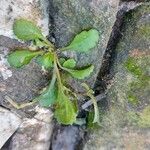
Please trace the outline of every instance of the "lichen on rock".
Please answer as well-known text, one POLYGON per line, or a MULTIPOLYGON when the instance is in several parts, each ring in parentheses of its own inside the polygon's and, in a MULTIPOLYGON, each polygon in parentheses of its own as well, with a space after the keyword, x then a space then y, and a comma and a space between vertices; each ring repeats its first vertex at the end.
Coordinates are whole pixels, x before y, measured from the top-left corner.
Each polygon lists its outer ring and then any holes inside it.
POLYGON ((149 38, 150 16, 150 2, 145 3, 133 10, 128 12, 124 18, 124 23, 121 30, 122 36, 118 43, 114 53, 116 53, 114 62, 111 70, 114 74, 114 78, 111 86, 108 91, 107 98, 110 104, 109 109, 103 117, 103 119, 101 123, 103 128, 98 131, 95 131, 91 136, 90 141, 86 144, 85 148, 86 150, 93 149, 123 149, 146 149, 150 147, 150 142, 146 140, 149 134, 150 120, 149 108, 150 104, 150 68, 149 70, 150 62, 150 42, 149 38), (94 148, 90 146, 91 144, 94 148), (139 137, 142 135, 142 138, 139 137), (135 136, 136 134, 136 140, 135 136))

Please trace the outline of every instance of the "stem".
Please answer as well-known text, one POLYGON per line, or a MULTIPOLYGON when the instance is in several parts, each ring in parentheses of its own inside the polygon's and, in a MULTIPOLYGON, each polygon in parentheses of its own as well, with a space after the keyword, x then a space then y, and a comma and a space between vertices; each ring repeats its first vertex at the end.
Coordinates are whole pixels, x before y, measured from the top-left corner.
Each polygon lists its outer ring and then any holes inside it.
POLYGON ((17 103, 8 96, 5 96, 5 98, 11 105, 17 109, 20 109, 25 107, 30 106, 39 101, 38 100, 38 99, 35 98, 32 102, 20 104, 17 103))
POLYGON ((58 65, 62 70, 63 68, 60 63, 58 59, 58 57, 56 53, 55 55, 56 61, 58 65))
POLYGON ((92 94, 88 92, 87 95, 88 96, 90 97, 93 103, 94 107, 94 113, 95 111, 93 123, 99 123, 97 124, 101 123, 99 121, 99 111, 96 99, 92 94))
POLYGON ((61 65, 57 56, 56 54, 56 60, 59 67, 63 70, 68 71, 70 69, 65 68, 62 66, 61 65))
POLYGON ((45 38, 43 38, 44 42, 49 45, 50 48, 53 49, 54 49, 54 45, 49 41, 45 38))
POLYGON ((82 83, 82 85, 87 91, 87 93, 86 93, 88 97, 90 97, 93 103, 94 107, 94 113, 95 111, 94 116, 94 118, 93 123, 97 123, 96 122, 99 124, 100 124, 99 119, 100 118, 99 115, 99 111, 96 99, 93 95, 93 89, 92 91, 86 83, 82 83))
POLYGON ((57 64, 59 65, 58 62, 58 58, 56 53, 54 53, 54 69, 56 73, 58 81, 58 85, 62 90, 62 83, 59 70, 57 64))

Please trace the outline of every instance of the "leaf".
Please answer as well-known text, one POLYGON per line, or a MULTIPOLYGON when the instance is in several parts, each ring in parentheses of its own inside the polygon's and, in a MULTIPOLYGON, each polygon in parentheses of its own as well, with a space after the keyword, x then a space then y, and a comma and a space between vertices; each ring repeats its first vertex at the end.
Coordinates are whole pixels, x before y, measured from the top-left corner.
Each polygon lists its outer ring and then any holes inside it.
POLYGON ((43 36, 40 29, 33 23, 30 21, 23 19, 18 19, 20 20, 16 20, 13 25, 13 30, 15 35, 20 39, 25 41, 39 39, 43 39, 43 36))
POLYGON ((45 42, 38 39, 34 39, 36 40, 32 43, 38 47, 43 48, 41 47, 47 46, 49 45, 45 43, 45 42))
POLYGON ((97 103, 96 98, 93 96, 94 92, 93 90, 89 88, 89 86, 85 83, 80 84, 87 90, 87 96, 90 97, 93 103, 94 107, 94 114, 93 123, 97 123, 100 124, 100 116, 99 113, 100 115, 99 110, 97 103))
POLYGON ((51 68, 53 65, 53 63, 52 63, 54 59, 54 57, 52 53, 49 52, 41 56, 37 57, 36 61, 37 61, 38 64, 42 66, 46 69, 51 68))
POLYGON ((94 66, 92 65, 84 69, 80 70, 76 70, 65 68, 63 68, 64 70, 68 72, 75 78, 80 79, 84 79, 84 78, 89 76, 93 71, 94 70, 94 66))
POLYGON ((71 69, 75 67, 76 65, 76 61, 73 59, 69 59, 67 60, 63 63, 63 67, 71 69))
POLYGON ((66 125, 72 125, 76 120, 77 113, 75 109, 74 103, 72 103, 69 99, 66 94, 62 93, 64 92, 60 90, 58 91, 58 95, 57 102, 58 106, 54 113, 55 117, 59 123, 66 125))
POLYGON ((100 125, 99 127, 100 123, 93 123, 94 118, 95 114, 93 111, 89 111, 87 117, 87 128, 90 129, 99 129, 100 125))
POLYGON ((75 37, 69 46, 63 48, 60 50, 69 50, 82 52, 86 52, 95 47, 99 40, 99 33, 96 29, 92 29, 88 31, 83 31, 79 34, 75 36, 75 37))
POLYGON ((66 61, 65 58, 59 58, 59 62, 62 66, 65 61, 66 61))
POLYGON ((38 97, 40 105, 44 107, 49 107, 53 104, 54 104, 57 99, 57 92, 56 79, 56 75, 54 74, 53 76, 50 84, 46 91, 44 91, 44 93, 38 97))
POLYGON ((21 50, 18 50, 14 52, 10 54, 9 54, 7 59, 10 65, 10 66, 18 68, 22 67, 24 65, 28 64, 31 60, 32 58, 38 55, 44 53, 40 51, 21 50))

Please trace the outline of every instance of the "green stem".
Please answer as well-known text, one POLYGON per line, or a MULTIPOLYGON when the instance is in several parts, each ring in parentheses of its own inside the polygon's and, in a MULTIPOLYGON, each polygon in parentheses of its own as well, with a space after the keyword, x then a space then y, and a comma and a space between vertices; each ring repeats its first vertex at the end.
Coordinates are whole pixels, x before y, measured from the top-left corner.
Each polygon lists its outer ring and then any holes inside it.
POLYGON ((59 68, 61 68, 61 69, 69 72, 69 69, 65 68, 62 66, 61 65, 58 59, 58 57, 56 57, 57 65, 58 63, 59 68))
POLYGON ((95 111, 94 116, 93 124, 94 123, 99 123, 97 124, 101 123, 99 121, 100 116, 99 118, 99 111, 96 99, 95 98, 92 94, 88 92, 87 95, 88 96, 90 97, 93 103, 94 107, 94 113, 95 111))
POLYGON ((45 38, 43 39, 45 43, 49 45, 50 48, 54 49, 54 45, 49 41, 45 38))
POLYGON ((91 98, 92 101, 94 106, 94 118, 93 123, 97 123, 100 124, 99 119, 100 118, 99 115, 99 111, 96 99, 93 95, 93 89, 92 91, 86 83, 82 83, 82 85, 87 91, 86 95, 91 98))
POLYGON ((17 109, 20 109, 25 107, 30 106, 39 101, 38 100, 37 98, 36 98, 32 100, 32 102, 25 103, 21 104, 19 104, 13 100, 8 96, 5 96, 5 98, 11 105, 17 109))
POLYGON ((55 52, 54 55, 54 69, 57 76, 58 82, 58 86, 62 89, 63 88, 61 79, 59 70, 57 65, 59 65, 57 60, 58 60, 57 54, 55 52))

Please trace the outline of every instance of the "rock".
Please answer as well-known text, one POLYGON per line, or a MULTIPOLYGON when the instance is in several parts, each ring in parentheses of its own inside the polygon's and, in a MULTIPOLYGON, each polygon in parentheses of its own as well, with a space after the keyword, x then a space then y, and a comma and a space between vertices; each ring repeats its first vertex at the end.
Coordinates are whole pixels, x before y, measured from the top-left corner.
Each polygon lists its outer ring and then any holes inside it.
MULTIPOLYGON (((75 58, 78 63, 78 67, 85 66, 92 64, 95 66, 94 73, 93 73, 91 78, 86 79, 85 82, 89 83, 89 84, 92 88, 94 84, 97 77, 97 75, 101 66, 103 55, 104 53, 109 39, 113 24, 114 24, 118 7, 119 0, 97 0, 99 1, 93 0, 81 0, 83 1, 77 0, 62 1, 60 0, 52 0, 54 1, 50 1, 50 11, 51 21, 54 29, 52 30, 52 34, 55 38, 55 42, 57 47, 63 47, 69 44, 73 39, 75 35, 79 33, 83 30, 88 30, 86 29, 94 28, 98 30, 100 35, 100 39, 98 45, 90 52, 85 54, 70 52, 65 53, 65 56, 75 58)), ((74 81, 70 81, 70 85, 74 88, 78 90, 82 89, 81 88, 81 83, 82 81, 78 83, 74 81)))
POLYGON ((29 101, 37 95, 40 89, 41 90, 47 84, 47 80, 46 77, 38 66, 38 65, 34 63, 34 62, 19 70, 11 68, 8 63, 6 58, 8 53, 18 47, 25 48, 27 47, 27 44, 25 44, 21 43, 16 40, 12 40, 16 38, 13 33, 12 28, 14 20, 20 18, 25 18, 29 20, 33 21, 39 25, 45 35, 48 35, 49 29, 48 31, 49 26, 48 9, 48 0, 29 0, 31 1, 23 0, 1 0, 0 3, 1 8, 0 9, 1 18, 0 23, 1 28, 0 29, 0 104, 10 108, 11 106, 10 107, 5 99, 4 100, 5 94, 18 102, 22 102, 29 101), (13 38, 13 39, 9 39, 9 38, 13 38))
MULTIPOLYGON (((79 81, 70 79, 69 82, 72 87, 77 91, 81 91, 83 89, 81 86, 81 82, 85 82, 89 84, 90 87, 93 87, 97 77, 100 68, 102 63, 102 59, 106 49, 107 45, 116 16, 117 11, 119 2, 119 0, 97 0, 99 1, 93 0, 81 0, 83 1, 77 0, 72 0, 64 1, 58 0, 50 1, 50 19, 52 26, 51 36, 55 38, 55 44, 58 48, 63 47, 69 44, 73 39, 75 35, 79 33, 83 30, 88 30, 86 29, 94 28, 98 30, 100 34, 100 39, 98 45, 90 52, 85 54, 70 52, 64 53, 64 56, 74 58, 77 62, 77 66, 80 67, 86 66, 92 63, 95 67, 94 72, 91 77, 83 81, 79 81)), ((61 144, 61 149, 72 150, 76 149, 80 143, 76 138, 76 136, 72 136, 72 132, 73 134, 78 135, 78 139, 82 139, 81 134, 84 135, 84 131, 81 129, 74 126, 64 126, 66 127, 60 126, 54 131, 55 139, 51 142, 53 143, 52 148, 56 150, 60 150, 59 144, 61 144), (61 135, 67 135, 67 137, 62 138, 59 133, 59 131, 62 131, 61 135), (68 139, 70 139, 74 142, 71 143, 68 139)), ((83 148, 79 146, 81 149, 83 148)))
POLYGON ((0 107, 0 121, 1 125, 0 130, 0 150, 5 143, 14 133, 19 127, 22 121, 21 120, 17 115, 2 107, 0 107))
MULTIPOLYGON (((20 69, 15 69, 9 66, 9 65, 6 58, 7 54, 11 51, 11 48, 20 47, 26 47, 27 45, 21 43, 16 40, 12 40, 12 39, 1 36, 0 39, 0 54, 1 58, 0 63, 1 68, 0 69, 0 104, 8 108, 14 109, 8 102, 5 98, 6 94, 8 96, 17 102, 23 103, 28 102, 37 96, 40 90, 46 86, 48 82, 47 77, 48 76, 42 74, 44 73, 42 72, 40 67, 34 62, 33 62, 26 66, 20 69)), ((26 109, 18 110, 17 111, 21 116, 21 114, 26 117, 32 117, 34 114, 34 110, 28 109, 24 108, 26 109), (25 113, 25 114, 23 113, 24 111, 25 113)), ((34 109, 34 105, 32 108, 34 109)))
POLYGON ((25 18, 33 21, 37 23, 42 29, 45 35, 48 35, 48 12, 47 14, 48 7, 47 2, 48 4, 48 0, 29 0, 31 1, 25 0, 1 0, 0 3, 1 8, 0 9, 1 18, 0 23, 0 35, 8 36, 9 37, 14 38, 14 33, 13 35, 12 27, 14 20, 14 19, 21 18, 25 18))
POLYGON ((38 113, 33 117, 35 118, 28 119, 30 118, 25 118, 22 124, 19 129, 14 135, 11 140, 9 147, 9 150, 45 150, 49 150, 50 146, 50 140, 53 129, 53 124, 52 119, 53 113, 50 111, 46 109, 37 107, 36 109, 36 113, 38 113))
MULTIPOLYGON (((8 96, 13 100, 20 104, 25 103, 30 101, 39 95, 40 90, 42 90, 48 83, 49 77, 43 73, 40 67, 36 64, 34 60, 28 65, 20 69, 15 69, 9 66, 7 59, 7 54, 16 48, 24 48, 28 47, 28 43, 21 43, 14 39, 15 37, 12 31, 12 26, 15 19, 22 17, 33 21, 39 25, 44 33, 44 35, 48 35, 49 30, 48 29, 49 22, 47 10, 48 10, 48 0, 29 0, 31 1, 23 0, 2 0, 0 3, 1 8, 0 9, 1 18, 0 23, 0 83, 0 105, 5 107, 18 114, 24 121, 18 130, 11 139, 6 145, 6 149, 12 150, 29 149, 49 149, 50 145, 50 139, 53 128, 52 115, 53 117, 51 110, 39 108, 35 106, 37 105, 33 105, 20 110, 17 110, 7 101, 6 96, 8 96)), ((13 131, 15 131, 15 127, 13 131)))
POLYGON ((71 150, 78 149, 78 150, 82 149, 83 140, 84 136, 83 131, 77 126, 62 126, 64 127, 59 128, 61 127, 56 127, 55 129, 56 131, 54 136, 53 134, 53 137, 51 147, 52 150, 71 150))
POLYGON ((114 76, 111 87, 108 89, 108 93, 107 98, 110 104, 109 109, 103 116, 103 119, 101 123, 102 127, 101 129, 94 131, 91 135, 89 140, 83 149, 86 150, 117 149, 142 149, 146 150, 150 149, 150 133, 149 129, 150 125, 150 72, 149 68, 150 64, 150 7, 150 2, 141 5, 134 10, 128 12, 124 18, 124 23, 121 31, 122 37, 119 42, 114 52, 115 53, 114 62, 111 68, 111 72, 114 76))

